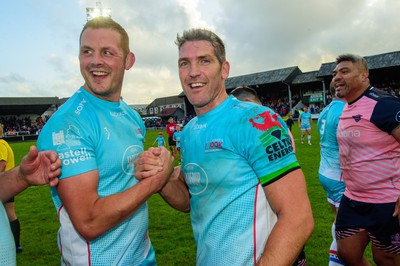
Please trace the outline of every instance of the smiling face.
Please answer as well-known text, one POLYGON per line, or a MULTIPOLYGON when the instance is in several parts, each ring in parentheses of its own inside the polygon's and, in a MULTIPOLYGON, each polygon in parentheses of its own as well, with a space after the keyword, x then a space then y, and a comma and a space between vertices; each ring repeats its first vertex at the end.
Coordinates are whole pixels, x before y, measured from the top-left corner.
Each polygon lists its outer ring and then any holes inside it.
POLYGON ((121 45, 121 36, 116 30, 100 28, 100 29, 87 28, 82 34, 80 42, 80 51, 79 56, 81 73, 85 81, 84 88, 89 92, 99 98, 109 101, 117 102, 120 98, 124 74, 125 70, 128 70, 133 64, 135 60, 133 53, 129 52, 126 56, 121 45))
POLYGON ((225 81, 229 74, 229 64, 226 60, 221 64, 216 57, 214 48, 209 41, 187 41, 180 47, 178 64, 179 70, 179 75, 182 87, 191 104, 194 106, 197 115, 203 114, 211 110, 217 106, 228 97, 225 87, 225 81))
POLYGON ((333 72, 333 79, 332 81, 335 87, 336 95, 339 98, 345 98, 347 102, 351 102, 357 99, 365 90, 369 86, 368 71, 363 67, 361 63, 354 63, 350 61, 343 61, 337 64, 333 72))

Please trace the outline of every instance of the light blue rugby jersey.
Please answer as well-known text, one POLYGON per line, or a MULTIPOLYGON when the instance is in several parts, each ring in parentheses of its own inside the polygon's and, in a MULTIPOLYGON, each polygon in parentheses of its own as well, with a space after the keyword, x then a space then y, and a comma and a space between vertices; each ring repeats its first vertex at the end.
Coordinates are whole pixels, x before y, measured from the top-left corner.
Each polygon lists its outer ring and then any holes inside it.
POLYGON ((181 139, 182 131, 175 131, 173 135, 173 137, 176 141, 176 147, 179 148, 180 148, 180 143, 181 139))
POLYGON ((182 170, 191 195, 191 220, 197 247, 197 265, 252 265, 258 260, 265 246, 267 238, 277 219, 276 215, 270 208, 261 185, 268 185, 290 172, 299 167, 291 142, 285 122, 270 109, 266 107, 247 102, 241 102, 231 96, 217 107, 203 115, 194 118, 183 128, 181 146, 183 157, 182 170))
POLYGON ((308 112, 303 112, 300 114, 301 122, 301 126, 305 126, 306 127, 311 126, 310 124, 311 114, 308 112))
MULTIPOLYGON (((114 103, 102 100, 89 93, 81 87, 59 110, 54 113, 41 132, 37 143, 40 150, 56 150, 62 162, 62 173, 59 179, 63 179, 97 169, 99 173, 98 195, 103 197, 123 191, 138 183, 134 176, 134 160, 143 149, 145 128, 139 114, 122 101, 114 103)), ((62 260, 73 265, 87 265, 89 260, 92 265, 155 265, 155 257, 148 235, 148 211, 147 204, 143 204, 131 217, 94 240, 89 242, 85 241, 74 229, 58 195, 56 189, 52 188, 51 194, 58 213, 61 225, 58 236, 59 246, 62 253, 62 260)))
POLYGON ((318 121, 318 131, 320 135, 321 157, 320 165, 319 169, 319 173, 328 178, 335 180, 340 181, 341 175, 340 163, 339 156, 339 148, 337 140, 337 129, 339 121, 339 118, 341 115, 346 102, 337 99, 334 99, 330 104, 326 106, 320 114, 318 121))

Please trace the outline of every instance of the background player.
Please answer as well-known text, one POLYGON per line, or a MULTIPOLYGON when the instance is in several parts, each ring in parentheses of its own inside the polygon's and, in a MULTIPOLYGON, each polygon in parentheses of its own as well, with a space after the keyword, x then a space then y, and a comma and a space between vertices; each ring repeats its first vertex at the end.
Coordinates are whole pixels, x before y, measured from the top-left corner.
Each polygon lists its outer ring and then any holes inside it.
POLYGON ((308 107, 306 106, 303 107, 303 111, 299 116, 298 121, 299 127, 301 130, 301 144, 305 143, 304 142, 305 135, 307 135, 307 141, 309 145, 313 145, 311 143, 311 133, 312 119, 311 115, 308 111, 308 107))
POLYGON ((345 265, 339 259, 337 255, 337 246, 335 234, 335 223, 337 211, 343 194, 345 190, 345 185, 341 177, 341 172, 339 156, 339 148, 337 140, 337 134, 336 134, 340 116, 342 113, 343 108, 345 104, 344 99, 338 98, 336 95, 334 84, 331 82, 330 91, 332 98, 332 102, 323 109, 319 116, 318 123, 318 130, 320 137, 320 144, 321 148, 320 153, 321 161, 320 159, 319 173, 318 171, 319 180, 327 195, 328 202, 335 214, 335 218, 332 225, 332 238, 333 240, 330 247, 329 262, 329 266, 334 266, 345 265))

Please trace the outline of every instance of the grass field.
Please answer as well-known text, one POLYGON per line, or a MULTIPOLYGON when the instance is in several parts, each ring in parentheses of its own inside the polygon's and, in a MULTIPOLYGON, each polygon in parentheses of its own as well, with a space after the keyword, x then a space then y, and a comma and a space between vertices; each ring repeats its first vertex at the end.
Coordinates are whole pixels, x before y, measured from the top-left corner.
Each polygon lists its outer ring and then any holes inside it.
MULTIPOLYGON (((21 223, 21 243, 24 249, 22 253, 17 255, 17 263, 22 266, 33 265, 59 265, 60 254, 57 247, 56 236, 59 224, 54 206, 51 200, 48 187, 33 187, 20 194, 16 199, 17 214, 21 223)), ((296 145, 296 154, 306 178, 309 196, 312 206, 316 226, 312 236, 305 248, 307 259, 309 266, 316 266, 327 265, 329 248, 331 241, 331 226, 333 219, 333 215, 327 203, 325 194, 318 180, 319 152, 318 136, 315 124, 312 129, 312 146, 305 144, 300 144, 300 133, 296 123, 292 129, 296 145)), ((159 195, 155 195, 149 200, 150 224, 149 229, 152 242, 156 252, 158 265, 195 265, 195 246, 192 233, 189 214, 181 213, 171 208, 163 201, 159 195)), ((23 155, 27 153, 29 146, 36 143, 11 143, 18 165, 23 155)), ((145 146, 147 148, 153 143, 158 131, 150 130, 147 134, 145 146)), ((371 254, 367 251, 367 257, 371 260, 371 254)))

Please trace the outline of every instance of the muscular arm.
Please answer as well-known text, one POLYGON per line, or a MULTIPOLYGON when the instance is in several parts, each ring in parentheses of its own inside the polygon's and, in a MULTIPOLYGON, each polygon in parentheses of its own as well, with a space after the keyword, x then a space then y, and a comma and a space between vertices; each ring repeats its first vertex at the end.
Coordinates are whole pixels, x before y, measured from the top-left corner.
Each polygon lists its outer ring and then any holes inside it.
POLYGON ((53 186, 57 185, 59 176, 61 172, 60 168, 61 162, 58 158, 56 152, 50 151, 44 151, 39 153, 35 146, 31 146, 29 152, 22 160, 20 165, 10 170, 0 173, 0 200, 3 202, 23 191, 31 185, 40 185, 49 184, 53 186))
POLYGON ((265 193, 271 206, 279 216, 278 220, 269 237, 262 256, 257 265, 290 265, 292 264, 311 235, 314 225, 313 217, 311 208, 306 189, 305 179, 301 169, 299 169, 290 173, 286 176, 264 188, 265 193))
POLYGON ((18 178, 18 175, 19 167, 16 167, 8 171, 0 173, 0 199, 3 203, 27 188, 28 184, 27 183, 22 181, 22 179, 18 178))
POLYGON ((65 207, 76 230, 87 240, 92 240, 96 238, 134 214, 143 203, 152 195, 161 189, 166 180, 154 179, 145 179, 125 191, 104 197, 99 197, 98 192, 98 184, 99 178, 97 170, 88 172, 61 180, 57 188, 57 191, 65 207))

